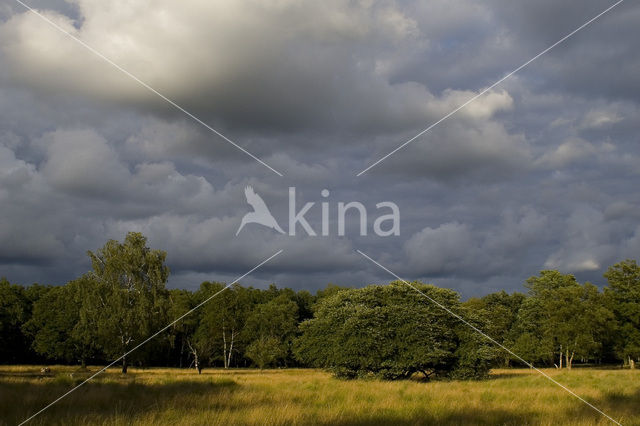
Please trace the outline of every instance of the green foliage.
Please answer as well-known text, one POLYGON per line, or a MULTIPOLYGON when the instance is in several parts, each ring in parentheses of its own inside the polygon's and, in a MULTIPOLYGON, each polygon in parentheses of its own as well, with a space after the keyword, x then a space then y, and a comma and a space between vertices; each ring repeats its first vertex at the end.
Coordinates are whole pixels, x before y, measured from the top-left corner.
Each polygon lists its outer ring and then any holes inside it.
MULTIPOLYGON (((469 335, 459 327, 459 321, 403 283, 396 282, 386 286, 369 286, 361 289, 343 290, 320 300, 314 318, 301 324, 302 334, 296 344, 296 354, 300 360, 315 366, 330 368, 339 376, 350 378, 372 376, 388 379, 407 378, 417 372, 427 377, 434 375, 452 375, 454 371, 467 376, 473 369, 473 375, 481 376, 489 370, 480 360, 486 355, 483 351, 478 360, 466 352, 478 349, 477 340, 464 340, 469 335), (468 358, 462 359, 463 354, 468 358)), ((452 291, 414 282, 415 287, 434 300, 454 311, 460 311, 458 295, 452 291)))
POLYGON ((94 348, 92 331, 84 328, 84 324, 80 322, 80 311, 83 301, 83 286, 90 285, 88 277, 84 276, 63 286, 53 287, 34 303, 33 310, 30 320, 24 324, 23 329, 27 334, 33 337, 33 349, 38 353, 56 361, 73 362, 79 362, 84 365, 89 357, 95 352, 94 348))
POLYGON ((202 307, 201 319, 194 336, 193 344, 200 349, 202 356, 211 362, 222 361, 223 367, 229 367, 236 357, 244 348, 244 343, 241 339, 241 334, 255 296, 255 290, 235 284, 224 290, 226 284, 218 283, 203 283, 198 293, 197 300, 205 300, 217 293, 215 297, 202 307))
POLYGON ((329 283, 323 290, 318 290, 316 294, 316 298, 318 301, 325 298, 332 296, 340 291, 353 289, 350 287, 339 286, 334 284, 329 283))
POLYGON ((602 295, 595 286, 589 283, 582 285, 578 283, 573 275, 560 273, 556 271, 541 271, 540 276, 528 278, 526 286, 529 288, 530 298, 523 303, 519 313, 516 331, 515 351, 530 362, 538 361, 555 362, 558 367, 564 363, 569 369, 575 356, 584 359, 595 359, 601 356, 603 335, 613 319, 612 313, 605 305, 602 295), (558 359, 554 361, 556 354, 558 359))
POLYGON ((12 328, 17 328, 27 315, 27 301, 25 296, 23 287, 11 284, 5 277, 0 280, 0 336, 6 337, 12 328))
POLYGON ((255 340, 247 347, 246 354, 261 370, 268 366, 273 366, 279 359, 283 359, 287 354, 286 350, 279 338, 263 335, 256 340, 255 340))
MULTIPOLYGON (((18 363, 41 361, 76 362, 112 360, 118 358, 173 320, 189 312, 167 331, 123 360, 123 372, 129 362, 180 366, 195 365, 200 371, 203 366, 245 367, 252 364, 263 367, 305 365, 326 368, 343 377, 405 378, 420 372, 426 377, 482 378, 491 367, 520 363, 516 357, 498 347, 402 282, 356 289, 329 285, 314 296, 308 292, 270 286, 265 290, 205 281, 197 291, 165 289, 168 273, 164 252, 147 248, 145 236, 130 232, 123 243, 111 240, 95 253, 89 252, 93 271, 60 287, 11 285, 5 278, 0 280, 0 363, 18 363)), ((456 292, 418 283, 412 285, 536 366, 570 365, 574 360, 582 362, 640 361, 640 267, 630 259, 610 267, 605 275, 609 284, 602 292, 590 283, 579 284, 573 275, 547 270, 526 280, 527 294, 499 292, 461 302, 456 292)))
MULTIPOLYGON (((490 294, 480 298, 472 298, 465 302, 463 304, 468 311, 473 313, 483 320, 483 330, 499 343, 506 347, 511 348, 518 337, 514 332, 514 326, 518 318, 518 314, 523 303, 526 299, 526 295, 519 293, 507 294, 504 290, 499 292, 490 294)), ((495 359, 497 364, 508 367, 513 356, 504 350, 499 349, 495 359)))
POLYGON ((640 361, 640 268, 634 260, 625 260, 610 267, 604 275, 610 285, 605 290, 605 294, 608 304, 615 315, 617 323, 616 328, 615 348, 619 356, 626 360, 630 359, 640 361))
POLYGON ((30 345, 29 339, 22 333, 21 326, 29 319, 31 310, 30 301, 26 295, 23 287, 11 284, 3 277, 0 281, 0 362, 9 363, 22 363, 30 345))
MULTIPOLYGON (((116 358, 121 356, 166 323, 166 316, 168 301, 165 285, 169 272, 168 268, 164 264, 166 252, 146 248, 146 239, 141 233, 128 233, 123 244, 111 239, 95 253, 88 252, 93 268, 92 273, 86 277, 88 284, 83 287, 83 302, 80 312, 80 324, 85 331, 94 330, 96 343, 108 357, 116 358)), ((127 370, 127 360, 123 357, 123 373, 127 370)))
POLYGON ((256 305, 247 319, 246 327, 243 332, 244 338, 248 341, 252 341, 247 356, 263 368, 266 365, 274 365, 278 363, 285 366, 292 343, 297 331, 298 317, 298 304, 289 298, 285 293, 265 303, 256 305))
MULTIPOLYGON (((454 353, 455 363, 448 376, 455 379, 481 379, 486 378, 499 352, 498 348, 485 337, 481 335, 466 324, 458 322, 455 329, 457 337, 458 345, 454 353)), ((481 313, 476 312, 472 309, 463 306, 461 310, 461 316, 468 322, 478 329, 483 331, 491 329, 491 322, 486 318, 482 317, 481 313)))

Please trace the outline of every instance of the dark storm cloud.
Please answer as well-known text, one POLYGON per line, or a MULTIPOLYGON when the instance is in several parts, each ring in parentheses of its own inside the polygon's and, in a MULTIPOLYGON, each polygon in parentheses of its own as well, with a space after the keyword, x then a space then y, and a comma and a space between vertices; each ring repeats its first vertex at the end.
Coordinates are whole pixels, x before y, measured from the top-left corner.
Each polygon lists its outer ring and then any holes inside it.
MULTIPOLYGON (((636 102, 640 99, 640 74, 638 70, 640 62, 637 52, 638 29, 636 24, 640 18, 640 10, 634 2, 623 2, 610 13, 604 16, 581 32, 579 36, 549 53, 537 68, 538 73, 536 85, 545 90, 568 92, 580 96, 630 99, 636 102)), ((500 0, 494 1, 496 14, 521 47, 540 50, 576 28, 615 2, 596 0, 581 1, 579 5, 573 2, 560 2, 548 0, 532 2, 514 2, 500 0)))
POLYGON ((90 268, 85 253, 132 230, 144 232, 152 246, 167 250, 173 285, 194 288, 202 280, 232 280, 281 248, 284 253, 243 282, 262 286, 273 282, 313 290, 325 284, 360 285, 392 279, 354 252, 358 247, 407 279, 420 278, 476 295, 502 288, 520 289, 522 281, 542 268, 558 268, 598 283, 604 267, 625 257, 637 257, 640 247, 638 173, 639 93, 637 45, 640 8, 632 2, 625 3, 358 179, 355 174, 611 4, 607 2, 475 2, 470 0, 415 2, 283 2, 267 5, 248 2, 155 2, 152 11, 144 4, 79 0, 71 2, 38 2, 49 17, 286 174, 282 179, 166 104, 162 100, 23 9, 5 4, 0 10, 0 273, 13 281, 63 283, 90 268), (331 229, 336 231, 336 202, 361 201, 370 210, 369 229, 375 217, 375 204, 389 199, 401 208, 401 236, 388 238, 348 236, 287 237, 253 226, 234 236, 241 219, 248 210, 242 190, 249 183, 261 194, 283 226, 287 223, 288 186, 298 187, 298 203, 316 202, 308 220, 319 230, 321 189, 330 189, 331 229))
MULTIPOLYGON (((385 77, 385 61, 393 63, 403 50, 410 49, 422 43, 413 20, 391 5, 352 5, 346 2, 263 5, 240 2, 226 3, 194 2, 191 8, 172 2, 155 3, 154 8, 164 9, 173 19, 166 21, 162 14, 145 13, 148 6, 142 3, 125 8, 88 1, 77 1, 78 9, 83 19, 78 29, 74 28, 75 21, 62 14, 48 11, 47 16, 66 30, 72 32, 134 74, 179 102, 217 121, 219 125, 239 129, 278 132, 330 126, 352 126, 373 131, 377 128, 399 129, 424 118, 428 92, 410 83, 391 84, 385 77)), ((14 15, 2 27, 3 49, 16 80, 47 93, 64 91, 83 94, 107 101, 139 105, 141 109, 165 107, 163 102, 128 78, 45 24, 37 16, 22 13, 14 15)))

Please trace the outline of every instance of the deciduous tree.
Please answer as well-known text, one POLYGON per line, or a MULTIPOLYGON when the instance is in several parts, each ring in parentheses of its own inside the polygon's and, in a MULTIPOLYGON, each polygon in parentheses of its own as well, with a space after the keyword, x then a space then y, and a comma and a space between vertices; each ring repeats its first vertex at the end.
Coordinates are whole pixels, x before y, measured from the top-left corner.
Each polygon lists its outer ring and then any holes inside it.
POLYGON ((577 282, 574 276, 551 270, 547 270, 528 279, 526 285, 529 289, 532 299, 529 303, 525 303, 520 311, 520 316, 522 335, 528 338, 535 336, 539 351, 557 355, 557 368, 565 366, 570 369, 576 356, 586 359, 597 357, 602 347, 603 330, 613 318, 612 313, 605 307, 603 296, 594 285, 587 283, 582 285, 577 282), (538 331, 532 331, 531 327, 536 327, 538 331))
POLYGON ((625 260, 610 267, 604 275, 608 282, 608 287, 605 288, 605 294, 608 302, 616 317, 616 348, 619 355, 631 368, 635 368, 635 363, 640 360, 640 269, 635 260, 625 260))
POLYGON ((33 337, 33 348, 38 353, 56 361, 71 362, 79 362, 84 367, 88 358, 94 354, 95 350, 93 331, 84 329, 84 324, 80 322, 80 311, 84 300, 82 296, 85 287, 91 284, 91 280, 84 276, 63 286, 53 287, 34 303, 31 318, 22 328, 33 337))
POLYGON ((296 334, 298 321, 298 304, 284 293, 268 302, 256 305, 248 317, 243 336, 248 343, 247 356, 262 368, 266 365, 274 365, 279 362, 286 366, 293 340, 296 334))
POLYGON ((101 349, 107 356, 115 358, 122 356, 122 372, 127 373, 128 360, 124 354, 166 323, 167 293, 165 286, 170 271, 165 264, 166 252, 158 250, 153 250, 146 246, 146 239, 141 233, 128 233, 123 243, 113 240, 108 241, 103 247, 95 252, 88 252, 92 264, 93 270, 87 278, 92 284, 86 286, 80 320, 85 330, 95 330, 95 337, 101 349))
MULTIPOLYGON (((426 377, 437 375, 452 376, 456 370, 467 377, 472 369, 475 377, 482 376, 488 372, 488 364, 484 362, 486 345, 475 338, 468 340, 470 335, 460 328, 465 326, 451 315, 403 283, 397 282, 386 286, 374 285, 360 289, 342 290, 321 299, 317 306, 314 318, 301 324, 302 334, 296 343, 296 354, 300 360, 314 366, 330 368, 339 376, 352 377, 372 375, 390 379, 407 378, 416 373, 421 373, 426 377), (483 353, 476 359, 468 355, 472 351, 483 353)), ((418 283, 412 283, 415 287, 450 310, 460 313, 461 309, 457 292, 418 283)))

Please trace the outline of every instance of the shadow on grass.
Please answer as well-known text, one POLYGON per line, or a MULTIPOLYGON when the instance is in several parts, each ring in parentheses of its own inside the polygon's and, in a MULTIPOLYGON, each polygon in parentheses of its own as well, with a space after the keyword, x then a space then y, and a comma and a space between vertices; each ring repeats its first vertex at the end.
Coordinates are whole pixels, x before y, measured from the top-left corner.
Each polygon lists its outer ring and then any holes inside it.
POLYGON ((488 409, 476 410, 478 409, 463 409, 454 411, 441 415, 437 416, 430 412, 426 411, 416 413, 408 417, 406 416, 383 415, 368 419, 345 419, 326 424, 326 425, 353 426, 384 425, 398 425, 402 426, 415 425, 515 425, 539 424, 541 420, 538 413, 536 413, 524 410, 520 410, 516 413, 504 410, 488 409))
MULTIPOLYGON (((108 418, 118 417, 132 420, 139 416, 156 411, 161 407, 178 407, 182 410, 197 409, 202 408, 202 402, 198 396, 209 397, 217 393, 233 391, 237 384, 232 379, 206 378, 196 380, 184 379, 174 382, 142 383, 133 376, 111 378, 107 381, 92 381, 82 386, 35 418, 30 424, 39 425, 69 425, 95 423, 109 423, 108 418)), ((0 382, 0 425, 17 425, 46 406, 81 382, 84 378, 69 379, 68 376, 59 376, 38 381, 16 382, 0 382)))
MULTIPOLYGON (((412 425, 528 425, 547 424, 544 413, 527 410, 527 405, 524 401, 521 406, 511 411, 487 408, 475 409, 454 409, 442 415, 436 415, 428 411, 421 412, 406 416, 390 414, 377 416, 365 419, 352 419, 346 418, 326 424, 342 426, 397 425, 405 426, 412 425)), ((597 400, 589 400, 589 402, 617 421, 625 425, 640 425, 637 420, 640 413, 640 389, 634 393, 612 392, 597 400)), ((586 404, 576 401, 575 409, 567 410, 565 417, 567 422, 593 425, 600 424, 604 425, 613 424, 610 420, 586 404)))
MULTIPOLYGON (((627 393, 623 391, 607 392, 603 397, 596 400, 588 399, 589 402, 614 419, 626 425, 632 424, 636 425, 640 424, 637 419, 640 415, 640 389, 632 393, 627 393)), ((592 408, 584 404, 582 404, 573 411, 574 415, 579 418, 590 418, 602 420, 605 417, 598 413, 592 408)))
POLYGON ((524 377, 525 375, 521 373, 501 372, 497 373, 493 373, 491 374, 487 377, 481 380, 498 380, 507 379, 511 378, 524 377))

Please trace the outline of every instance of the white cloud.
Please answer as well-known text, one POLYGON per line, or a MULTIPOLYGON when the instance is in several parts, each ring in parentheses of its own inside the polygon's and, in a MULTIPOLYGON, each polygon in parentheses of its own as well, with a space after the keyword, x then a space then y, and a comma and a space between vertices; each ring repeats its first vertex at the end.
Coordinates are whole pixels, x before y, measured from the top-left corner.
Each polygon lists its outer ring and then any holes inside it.
POLYGON ((614 111, 610 109, 591 110, 587 112, 579 126, 579 128, 584 129, 597 129, 611 126, 612 125, 618 123, 624 118, 614 111))
POLYGON ((436 228, 427 227, 412 236, 404 245, 404 253, 408 263, 416 275, 438 275, 446 273, 454 273, 475 251, 476 244, 471 232, 467 226, 458 222, 452 222, 441 225, 436 228))
POLYGON ((566 224, 564 228, 564 234, 560 235, 560 248, 549 255, 544 264, 545 269, 558 269, 564 272, 576 272, 593 271, 602 267, 608 261, 614 258, 617 250, 612 239, 612 230, 605 221, 602 213, 592 207, 584 206, 576 209, 566 220, 566 224))
POLYGON ((536 160, 536 164, 538 167, 554 169, 557 168, 561 168, 594 155, 598 152, 597 148, 589 142, 580 138, 572 138, 546 152, 536 160))
MULTIPOLYGON (((486 120, 492 117, 496 113, 500 111, 507 111, 513 107, 513 99, 506 90, 497 91, 493 90, 479 97, 456 114, 479 120, 486 120)), ((447 89, 443 94, 441 98, 434 101, 430 106, 435 115, 443 116, 462 105, 478 94, 471 91, 451 90, 447 89)))

